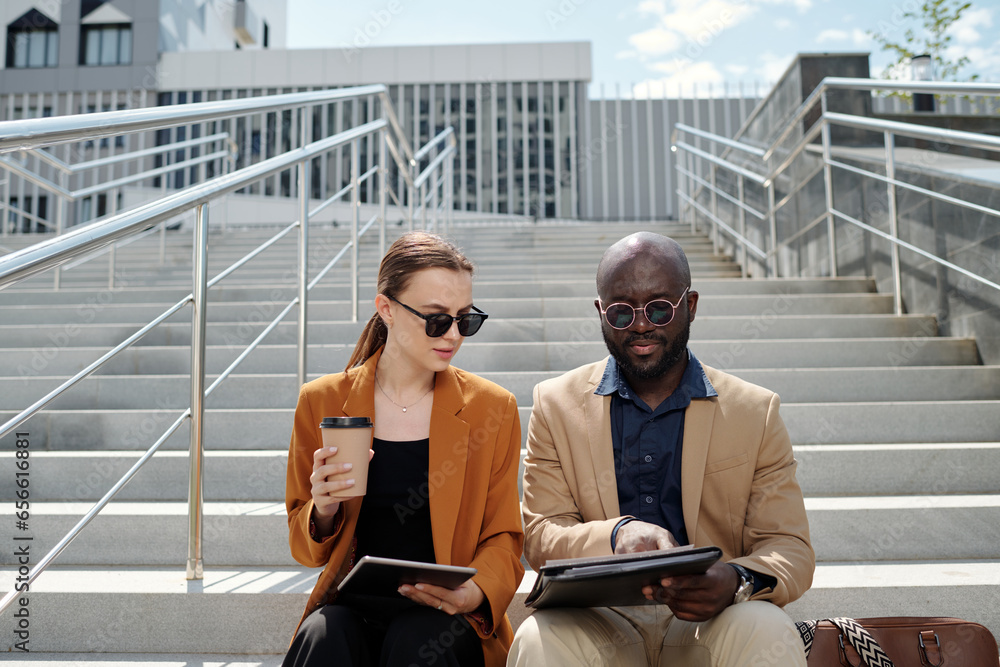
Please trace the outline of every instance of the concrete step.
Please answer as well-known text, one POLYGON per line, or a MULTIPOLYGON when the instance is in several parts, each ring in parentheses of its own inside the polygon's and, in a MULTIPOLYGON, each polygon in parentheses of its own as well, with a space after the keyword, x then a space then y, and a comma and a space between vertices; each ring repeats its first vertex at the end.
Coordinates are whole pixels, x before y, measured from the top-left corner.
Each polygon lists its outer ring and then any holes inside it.
MULTIPOLYGON (((890 314, 892 310, 892 296, 878 294, 766 295, 709 295, 699 301, 698 316, 751 317, 748 327, 760 327, 780 315, 847 315, 890 314)), ((4 308, 6 323, 24 325, 51 324, 131 323, 145 324, 164 312, 169 304, 137 303, 88 303, 75 305, 13 305, 4 308)), ((476 304, 493 318, 594 318, 594 297, 527 297, 523 298, 485 298, 476 300, 476 304)), ((213 322, 270 321, 288 303, 283 298, 270 301, 245 303, 231 302, 218 302, 210 304, 207 310, 208 320, 213 322)), ((322 321, 350 321, 352 304, 347 300, 311 300, 309 306, 310 319, 322 321)), ((170 318, 170 322, 189 322, 191 310, 185 308, 170 318)), ((369 303, 361 313, 375 312, 369 303)), ((288 318, 295 318, 298 314, 293 311, 288 318)))
MULTIPOLYGON (((868 315, 864 316, 834 315, 772 316, 749 319, 744 316, 718 316, 698 317, 692 324, 691 335, 694 340, 735 340, 821 338, 861 338, 922 336, 937 336, 936 320, 930 316, 868 315)), ((140 326, 130 323, 84 324, 74 325, 60 324, 7 325, 0 327, 0 347, 37 347, 41 345, 105 346, 110 349, 135 332, 140 326)), ((601 340, 600 322, 596 310, 590 318, 492 318, 475 336, 475 342, 564 341, 601 340)), ((213 321, 207 327, 208 345, 234 344, 242 339, 253 340, 272 320, 261 315, 231 322, 213 321)), ((345 342, 356 340, 366 322, 323 321, 310 318, 308 335, 310 341, 345 342)), ((187 345, 191 337, 191 324, 185 323, 163 323, 140 339, 142 345, 187 345)), ((270 344, 287 344, 297 342, 297 316, 295 321, 282 321, 267 337, 270 344)))
MULTIPOLYGON (((69 452, 32 451, 31 498, 36 501, 97 501, 133 466, 143 453, 139 451, 69 452)), ((284 499, 288 449, 286 444, 283 448, 253 451, 205 451, 203 473, 203 490, 206 501, 217 502, 225 501, 283 503, 284 499)), ((158 451, 119 492, 115 502, 134 501, 187 502, 188 493, 189 455, 185 450, 158 451)), ((16 489, 14 477, 4 475, 0 480, 0 500, 14 502, 16 489)), ((14 466, 14 452, 9 450, 0 452, 0 465, 7 465, 10 471, 14 466)))
MULTIPOLYGON (((170 565, 187 561, 187 502, 110 502, 59 556, 60 565, 170 565)), ((287 517, 283 501, 257 502, 205 502, 203 517, 203 542, 206 561, 218 566, 295 566, 288 547, 287 517)), ((31 546, 39 559, 59 542, 92 507, 92 502, 32 502, 30 525, 31 546)), ((6 554, 0 554, 0 565, 15 565, 14 549, 8 549, 6 554)))
MULTIPOLYGON (((182 568, 76 568, 56 566, 37 580, 31 590, 31 649, 37 652, 134 653, 281 655, 286 649, 319 570, 299 568, 206 568, 204 581, 187 582, 182 568), (191 628, 211 628, 212 632, 192 632, 191 628)), ((1000 579, 1000 564, 980 561, 909 562, 819 564, 812 589, 786 609, 796 620, 840 616, 938 615, 953 616, 979 622, 992 629, 1000 627, 1000 611, 993 602, 1000 579)), ((508 612, 517 624, 527 615, 522 603, 534 580, 534 573, 528 571, 508 612)), ((13 615, 8 612, 0 622, 1 650, 13 648, 13 615)), ((0 573, 0 581, 11 588, 15 574, 8 569, 0 573)))
MULTIPOLYGON (((793 444, 826 444, 969 442, 994 442, 1000 432, 1000 400, 940 402, 936 401, 813 403, 783 403, 781 412, 793 444), (946 432, 940 428, 942 422, 949 425, 946 432)), ((30 418, 18 429, 30 433, 33 449, 56 451, 143 449, 150 447, 181 413, 179 409, 154 408, 146 410, 113 410, 109 411, 63 410, 44 411, 30 418)), ((206 411, 204 438, 208 450, 266 450, 286 447, 291 430, 294 406, 283 408, 210 409, 206 411)), ((184 423, 161 447, 165 449, 188 449, 188 424, 184 423)), ((524 442, 531 408, 521 406, 519 414, 524 442)), ((0 423, 15 416, 13 411, 0 411, 0 423)))
POLYGON ((181 664, 185 667, 280 667, 283 661, 284 655, 254 655, 205 653, 201 654, 169 653, 42 653, 32 652, 17 658, 21 663, 34 665, 36 667, 60 667, 71 663, 80 667, 121 667, 125 665, 142 665, 146 667, 177 667, 181 664))
MULTIPOLYGON (((840 498, 814 497, 805 499, 812 543, 819 562, 844 561, 1000 559, 1000 495, 869 496, 840 498)), ((184 562, 186 556, 187 502, 111 502, 59 556, 60 565, 167 565, 184 562)), ((283 502, 206 502, 203 515, 205 559, 216 566, 294 566, 287 545, 287 519, 283 502)), ((91 509, 91 502, 32 502, 31 507, 31 548, 46 554, 91 509)), ((0 553, 0 566, 18 564, 13 550, 0 553)))
MULTIPOLYGON (((719 369, 857 367, 946 366, 979 364, 975 339, 909 337, 905 338, 776 340, 692 341, 690 347, 702 362, 719 369)), ((608 356, 604 342, 557 342, 479 343, 474 338, 463 344, 456 356, 457 365, 472 372, 568 370, 608 356)), ((59 348, 53 345, 40 349, 0 348, 0 377, 19 377, 70 374, 79 371, 107 352, 107 348, 77 347, 59 348)), ((186 346, 135 346, 122 351, 102 366, 98 373, 106 375, 152 374, 157 375, 187 373, 190 366, 190 354, 186 346)), ((297 366, 296 346, 262 344, 247 356, 238 368, 243 374, 293 373, 297 366)), ((310 345, 307 360, 309 374, 337 372, 345 368, 355 342, 310 345)), ((206 353, 206 372, 211 375, 222 373, 254 338, 248 335, 229 346, 208 346, 206 353)))
MULTIPOLYGON (((1000 465, 1000 442, 979 443, 795 445, 795 454, 799 463, 796 474, 805 495, 810 497, 939 494, 979 495, 996 493, 998 488, 994 472, 1000 465)), ((39 501, 96 501, 140 459, 141 451, 36 451, 32 453, 38 473, 32 479, 32 497, 39 501)), ((204 493, 208 501, 284 501, 287 448, 254 451, 212 450, 205 452, 204 493)), ((188 490, 189 453, 181 450, 159 451, 116 496, 116 501, 186 501, 188 490)), ((1 477, 0 482, 0 502, 15 499, 14 477, 1 477)), ((13 465, 13 451, 0 452, 0 465, 13 465)))
POLYGON ((985 442, 947 443, 876 444, 804 444, 793 447, 798 464, 796 476, 806 496, 847 496, 945 494, 994 494, 1000 491, 995 472, 1000 468, 1000 442, 985 442))
MULTIPOLYGON (((733 279, 705 279, 695 276, 696 289, 704 298, 713 295, 781 294, 874 293, 874 281, 866 278, 829 278, 733 279)), ((478 276, 474 282, 474 292, 480 298, 513 298, 559 296, 596 298, 594 278, 580 280, 554 280, 541 282, 489 279, 478 276)), ((79 305, 95 295, 93 289, 64 284, 59 291, 53 291, 51 284, 43 288, 25 288, 19 283, 0 292, 0 305, 64 304, 79 305)), ((235 286, 223 282, 210 290, 210 300, 215 302, 238 301, 266 301, 275 297, 274 290, 289 298, 297 294, 297 289, 289 280, 256 286, 235 286)), ((190 285, 186 290, 174 287, 126 287, 119 285, 104 296, 120 303, 155 303, 172 304, 190 292, 190 285)), ((344 280, 325 280, 310 292, 310 298, 321 300, 346 300, 350 295, 350 284, 344 280)), ((371 300, 375 294, 375 284, 370 276, 363 276, 358 289, 362 299, 371 300)))
MULTIPOLYGON (((1000 399, 1000 366, 971 366, 915 366, 848 368, 817 368, 734 370, 735 375, 776 392, 785 403, 807 403, 873 400, 878 401, 933 401, 944 395, 948 401, 1000 399)), ((101 409, 140 409, 146 407, 187 408, 190 380, 186 375, 93 375, 52 402, 48 409, 96 410, 101 409)), ((273 408, 287 407, 297 396, 298 384, 295 374, 233 374, 221 384, 208 399, 208 408, 229 408, 250 407, 273 408)), ((26 377, 9 377, 0 383, 0 406, 26 405, 28 399, 44 396, 64 380, 59 376, 26 377)), ((485 372, 480 374, 513 392, 520 406, 531 407, 533 387, 542 380, 559 375, 561 371, 518 371, 514 372, 485 372)))

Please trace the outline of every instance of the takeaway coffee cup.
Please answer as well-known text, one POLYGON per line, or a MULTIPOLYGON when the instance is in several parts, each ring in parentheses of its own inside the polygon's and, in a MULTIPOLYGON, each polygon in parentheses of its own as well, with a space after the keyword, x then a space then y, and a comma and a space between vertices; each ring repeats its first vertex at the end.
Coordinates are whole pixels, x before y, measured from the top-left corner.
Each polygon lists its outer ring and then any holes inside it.
POLYGON ((351 471, 327 477, 331 482, 340 479, 355 479, 355 485, 336 494, 335 498, 348 498, 362 496, 366 493, 369 458, 369 452, 372 442, 373 425, 369 417, 325 417, 320 424, 324 447, 337 447, 336 453, 326 458, 326 463, 352 463, 351 471))

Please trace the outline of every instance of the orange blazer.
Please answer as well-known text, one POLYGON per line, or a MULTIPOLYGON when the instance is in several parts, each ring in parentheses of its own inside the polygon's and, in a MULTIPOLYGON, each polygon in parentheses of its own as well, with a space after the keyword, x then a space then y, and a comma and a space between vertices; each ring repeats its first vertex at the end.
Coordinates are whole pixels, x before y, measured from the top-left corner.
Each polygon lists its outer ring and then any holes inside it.
MULTIPOLYGON (((524 545, 517 482, 521 437, 516 399, 510 392, 473 374, 451 367, 436 376, 429 439, 429 498, 433 543, 437 563, 476 567, 478 572, 472 579, 482 589, 491 612, 492 626, 484 630, 473 619, 469 621, 482 640, 486 667, 504 666, 513 633, 506 612, 524 572, 520 559, 524 545)), ((374 419, 374 373, 381 349, 361 366, 343 373, 328 375, 302 386, 296 408, 287 469, 286 496, 291 554, 302 565, 324 568, 311 595, 302 618, 335 599, 337 586, 350 569, 349 553, 363 497, 344 501, 334 534, 319 543, 310 537, 309 525, 312 508, 310 476, 314 451, 323 445, 318 423, 326 416, 367 416, 374 419)))

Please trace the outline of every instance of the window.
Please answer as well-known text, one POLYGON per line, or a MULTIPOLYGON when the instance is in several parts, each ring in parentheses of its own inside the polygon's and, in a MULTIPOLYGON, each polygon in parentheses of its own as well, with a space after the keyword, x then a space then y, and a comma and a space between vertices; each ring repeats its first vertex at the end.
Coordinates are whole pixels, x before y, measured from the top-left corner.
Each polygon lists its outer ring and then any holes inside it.
POLYGON ((58 25, 39 11, 32 9, 10 24, 7 31, 7 53, 6 58, 7 68, 30 68, 55 67, 58 63, 58 25))
POLYGON ((81 44, 80 64, 100 66, 113 65, 126 65, 131 63, 132 47, 132 30, 130 24, 108 24, 104 25, 88 25, 83 28, 81 44))

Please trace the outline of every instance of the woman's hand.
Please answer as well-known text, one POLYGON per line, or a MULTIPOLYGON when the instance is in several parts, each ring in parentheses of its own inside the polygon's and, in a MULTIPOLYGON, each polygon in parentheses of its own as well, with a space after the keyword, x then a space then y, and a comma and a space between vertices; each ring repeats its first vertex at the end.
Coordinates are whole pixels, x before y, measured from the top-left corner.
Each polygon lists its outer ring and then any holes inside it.
MULTIPOLYGON (((316 528, 316 538, 325 537, 332 533, 334 518, 340 507, 341 499, 334 497, 355 486, 355 479, 350 477, 339 478, 330 480, 330 477, 350 472, 352 465, 348 463, 326 463, 327 458, 334 455, 338 451, 336 447, 318 448, 314 453, 313 471, 310 477, 311 487, 311 495, 313 502, 313 518, 316 528)), ((374 454, 374 450, 369 450, 369 461, 374 454)))
POLYGON ((475 611, 483 604, 485 597, 481 589, 470 579, 465 582, 458 588, 453 590, 428 584, 404 585, 399 588, 399 592, 404 596, 418 603, 438 609, 452 615, 469 613, 475 611))

